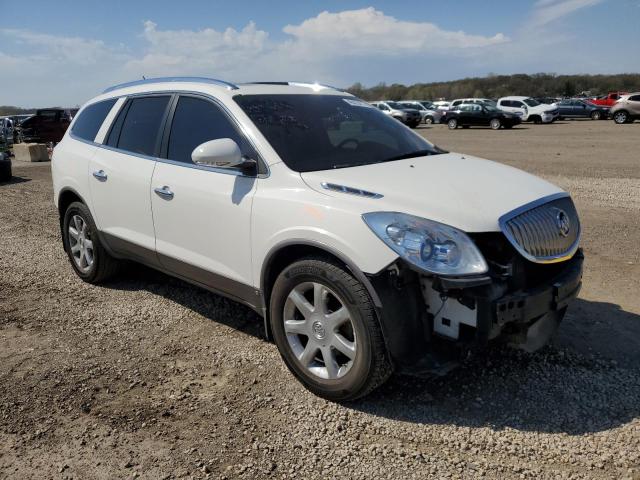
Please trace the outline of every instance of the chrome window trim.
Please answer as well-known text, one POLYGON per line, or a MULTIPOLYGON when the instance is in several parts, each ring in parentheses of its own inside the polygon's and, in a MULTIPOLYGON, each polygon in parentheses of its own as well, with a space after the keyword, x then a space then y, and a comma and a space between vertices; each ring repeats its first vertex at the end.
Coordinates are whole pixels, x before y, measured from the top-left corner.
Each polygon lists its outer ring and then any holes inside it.
POLYGON ((117 98, 114 108, 116 108, 119 99, 125 98, 112 119, 107 132, 104 136, 103 141, 107 140, 110 130, 123 107, 128 99, 149 96, 184 94, 204 98, 211 101, 221 108, 241 134, 245 137, 259 157, 256 161, 262 162, 266 169, 266 173, 251 176, 243 174, 239 169, 221 168, 195 164, 190 164, 168 159, 145 155, 109 146, 102 143, 93 142, 82 139, 76 136, 68 129, 68 133, 70 137, 77 141, 115 152, 134 156, 140 158, 174 165, 206 171, 250 178, 257 178, 262 179, 270 177, 271 173, 269 165, 264 159, 264 157, 257 147, 255 142, 242 125, 235 117, 229 109, 218 99, 206 93, 190 90, 169 90, 165 91, 143 92, 126 95, 118 95, 107 99, 117 98))
POLYGON ((575 241, 566 253, 557 256, 535 257, 527 252, 520 246, 507 227, 507 222, 513 218, 523 213, 550 202, 557 199, 571 197, 567 192, 560 192, 558 193, 546 196, 521 206, 503 215, 499 219, 499 225, 502 232, 506 237, 514 248, 526 259, 532 262, 540 264, 545 264, 556 263, 568 260, 575 254, 578 248, 581 237, 581 226, 579 222, 579 229, 575 241))

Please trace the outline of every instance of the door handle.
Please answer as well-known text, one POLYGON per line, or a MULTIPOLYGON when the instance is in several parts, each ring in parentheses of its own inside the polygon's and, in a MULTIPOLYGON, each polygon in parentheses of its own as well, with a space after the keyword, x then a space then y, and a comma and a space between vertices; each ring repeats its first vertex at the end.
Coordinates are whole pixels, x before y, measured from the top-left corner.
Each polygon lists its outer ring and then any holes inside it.
POLYGON ((106 181, 108 177, 106 173, 103 170, 93 171, 93 176, 100 181, 106 181))
POLYGON ((167 199, 172 199, 174 196, 174 194, 167 185, 162 187, 154 188, 154 192, 161 197, 167 199))

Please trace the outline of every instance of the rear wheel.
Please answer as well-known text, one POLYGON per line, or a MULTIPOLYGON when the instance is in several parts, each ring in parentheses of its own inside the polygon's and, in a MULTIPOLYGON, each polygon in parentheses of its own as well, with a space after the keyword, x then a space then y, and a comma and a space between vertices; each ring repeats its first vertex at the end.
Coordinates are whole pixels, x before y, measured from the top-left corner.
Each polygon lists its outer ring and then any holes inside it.
POLYGON ((533 116, 529 118, 531 119, 529 120, 533 121, 534 124, 541 124, 542 122, 541 117, 536 115, 533 116))
POLYGON ((495 118, 490 120, 490 128, 494 130, 496 130, 500 129, 501 125, 501 123, 500 119, 495 118))
POLYGON ((365 287, 347 271, 338 264, 319 258, 308 258, 296 262, 289 266, 278 276, 272 291, 270 307, 270 320, 274 338, 283 359, 290 370, 306 388, 318 395, 333 401, 345 401, 364 396, 383 383, 392 374, 392 369, 372 302, 365 287))
POLYGON ((600 120, 601 116, 601 112, 597 110, 595 111, 593 111, 590 116, 592 120, 600 120))
POLYGON ((434 123, 434 118, 431 116, 427 116, 425 119, 425 124, 429 124, 429 125, 434 123))
POLYGON ((458 125, 458 123, 457 119, 449 119, 447 123, 449 129, 456 129, 458 125))
POLYGON ((74 202, 68 208, 63 219, 63 242, 70 261, 78 276, 85 281, 91 283, 99 283, 105 281, 116 273, 120 263, 107 253, 100 241, 97 228, 88 207, 81 202, 74 202))
POLYGON ((619 124, 623 124, 628 122, 629 120, 629 116, 628 112, 627 112, 623 110, 616 112, 613 116, 615 123, 619 124))

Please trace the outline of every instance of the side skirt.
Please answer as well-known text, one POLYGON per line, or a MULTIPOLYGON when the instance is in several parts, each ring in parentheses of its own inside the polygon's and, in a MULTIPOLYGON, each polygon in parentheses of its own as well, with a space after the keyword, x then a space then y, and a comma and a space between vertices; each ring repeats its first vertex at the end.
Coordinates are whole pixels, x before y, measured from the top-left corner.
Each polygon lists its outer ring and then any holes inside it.
POLYGON ((109 254, 118 259, 134 261, 209 291, 223 296, 248 306, 262 317, 265 313, 265 305, 262 291, 253 287, 165 255, 158 254, 154 251, 127 241, 104 232, 100 232, 99 237, 109 254))

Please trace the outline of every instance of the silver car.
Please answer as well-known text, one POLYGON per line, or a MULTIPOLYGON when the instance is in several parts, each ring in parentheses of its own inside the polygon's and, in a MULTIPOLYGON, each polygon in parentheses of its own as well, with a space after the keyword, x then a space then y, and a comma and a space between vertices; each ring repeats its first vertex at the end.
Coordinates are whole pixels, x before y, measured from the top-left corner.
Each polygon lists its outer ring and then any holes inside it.
POLYGON ((422 119, 420 112, 415 108, 409 108, 398 102, 392 101, 379 101, 375 102, 371 102, 371 104, 386 114, 396 119, 411 128, 416 128, 421 123, 422 119))
POLYGON ((409 100, 399 102, 401 105, 418 110, 421 115, 422 122, 428 124, 440 123, 443 116, 443 111, 439 109, 431 103, 427 101, 409 100))

